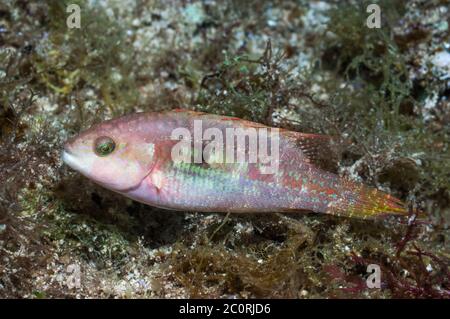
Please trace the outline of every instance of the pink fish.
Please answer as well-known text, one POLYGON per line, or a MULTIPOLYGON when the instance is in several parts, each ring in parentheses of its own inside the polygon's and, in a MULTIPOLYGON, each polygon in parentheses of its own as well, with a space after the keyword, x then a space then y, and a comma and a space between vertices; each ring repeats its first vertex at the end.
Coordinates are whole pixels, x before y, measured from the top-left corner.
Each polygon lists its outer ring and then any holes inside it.
POLYGON ((230 117, 183 110, 178 110, 160 113, 139 113, 125 116, 98 124, 68 141, 65 145, 62 158, 65 163, 100 185, 140 202, 167 209, 212 212, 280 212, 311 211, 352 217, 367 218, 391 214, 406 215, 407 211, 401 201, 388 194, 338 176, 321 168, 316 164, 323 153, 328 151, 330 139, 325 136, 281 130, 275 135, 276 130, 260 124, 230 117), (257 133, 258 143, 266 138, 266 144, 258 144, 263 150, 250 160, 254 151, 250 143, 240 144, 227 131, 240 130, 244 132, 257 133), (229 161, 224 151, 230 144, 232 150, 244 152, 240 161, 229 161), (225 149, 209 147, 214 140, 219 145, 221 133, 225 149), (184 156, 184 162, 174 158, 174 154, 184 156), (176 137, 179 132, 183 133, 184 141, 176 137), (207 132, 216 134, 204 140, 207 132), (272 164, 272 172, 266 169, 272 164), (186 139, 186 135, 191 135, 191 140, 186 139))

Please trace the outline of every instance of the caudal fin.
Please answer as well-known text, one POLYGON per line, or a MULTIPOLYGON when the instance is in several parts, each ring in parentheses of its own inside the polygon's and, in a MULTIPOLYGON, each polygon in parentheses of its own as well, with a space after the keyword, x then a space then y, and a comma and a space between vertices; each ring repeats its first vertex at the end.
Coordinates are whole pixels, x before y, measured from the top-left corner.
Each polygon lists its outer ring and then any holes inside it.
POLYGON ((404 203, 398 199, 388 194, 373 188, 368 187, 364 185, 355 183, 350 181, 346 181, 343 186, 343 191, 337 199, 329 203, 328 206, 327 213, 343 216, 353 217, 367 219, 393 215, 408 216, 408 211, 404 203))

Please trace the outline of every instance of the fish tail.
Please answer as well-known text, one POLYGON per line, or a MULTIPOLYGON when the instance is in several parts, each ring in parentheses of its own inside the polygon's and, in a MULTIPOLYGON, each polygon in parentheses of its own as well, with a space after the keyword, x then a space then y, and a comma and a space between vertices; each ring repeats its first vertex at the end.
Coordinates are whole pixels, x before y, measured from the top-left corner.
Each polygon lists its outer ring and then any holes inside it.
POLYGON ((368 219, 392 215, 408 216, 408 209, 402 201, 386 193, 370 187, 352 182, 346 181, 343 189, 337 199, 328 203, 327 210, 326 212, 331 214, 350 217, 355 217, 364 219, 368 219))

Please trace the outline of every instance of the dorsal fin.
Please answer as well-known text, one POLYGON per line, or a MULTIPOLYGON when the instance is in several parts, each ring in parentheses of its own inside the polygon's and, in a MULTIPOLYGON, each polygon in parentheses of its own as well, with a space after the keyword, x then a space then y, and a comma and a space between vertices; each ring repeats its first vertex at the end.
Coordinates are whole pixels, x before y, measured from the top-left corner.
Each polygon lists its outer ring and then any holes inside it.
MULTIPOLYGON (((303 160, 307 159, 309 163, 313 164, 318 167, 325 170, 335 172, 337 171, 337 164, 339 159, 337 143, 335 141, 332 137, 326 135, 302 133, 279 128, 280 137, 288 139, 293 146, 302 150, 303 158, 298 160, 303 160)), ((184 109, 175 109, 174 112, 184 112, 191 115, 212 117, 218 120, 226 122, 239 122, 239 126, 250 128, 271 128, 266 125, 238 118, 234 117, 212 114, 184 109)))
POLYGON ((336 172, 339 158, 338 146, 335 140, 331 136, 316 134, 311 134, 282 130, 279 134, 286 136, 294 146, 300 148, 303 154, 311 164, 328 171, 336 172))
MULTIPOLYGON (((338 153, 338 149, 336 141, 331 137, 326 135, 302 133, 279 128, 280 135, 287 138, 293 142, 295 146, 301 149, 304 156, 306 156, 309 162, 325 170, 336 172, 339 158, 338 153)), ((240 121, 241 124, 246 127, 261 128, 268 128, 268 126, 258 123, 231 117, 223 117, 222 120, 227 121, 240 121)))

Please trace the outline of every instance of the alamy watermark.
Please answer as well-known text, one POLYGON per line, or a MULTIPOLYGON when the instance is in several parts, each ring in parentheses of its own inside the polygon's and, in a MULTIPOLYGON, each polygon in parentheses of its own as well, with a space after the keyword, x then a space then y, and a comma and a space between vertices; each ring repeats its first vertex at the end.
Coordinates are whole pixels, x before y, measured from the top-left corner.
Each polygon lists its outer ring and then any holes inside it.
POLYGON ((71 14, 66 18, 66 24, 69 29, 77 28, 80 29, 81 27, 81 10, 79 5, 75 4, 71 4, 67 6, 66 11, 66 12, 71 14))
POLYGON ((180 140, 173 147, 171 151, 171 156, 174 163, 206 163, 210 164, 237 163, 256 163, 260 164, 259 169, 262 174, 273 174, 277 172, 279 164, 279 129, 262 127, 257 129, 252 127, 246 128, 239 128, 229 127, 224 129, 225 133, 221 129, 211 127, 204 130, 202 120, 194 120, 193 131, 193 137, 189 129, 180 127, 173 130, 171 136, 171 140, 180 140))
POLYGON ((371 273, 370 274, 366 280, 367 287, 370 289, 376 288, 380 289, 381 287, 381 269, 379 265, 375 264, 369 264, 367 267, 367 273, 371 273))
POLYGON ((71 264, 67 266, 66 273, 67 273, 66 284, 69 289, 77 288, 78 290, 81 286, 81 273, 80 266, 77 264, 71 264))
POLYGON ((367 27, 371 29, 376 28, 381 28, 381 10, 379 5, 377 4, 371 4, 367 6, 366 11, 366 12, 371 14, 367 17, 366 22, 367 27))

